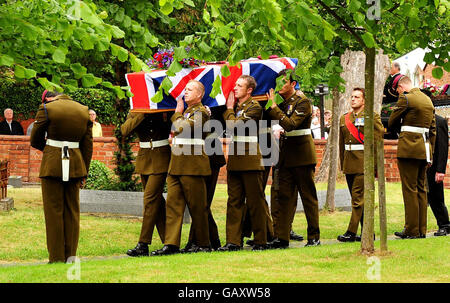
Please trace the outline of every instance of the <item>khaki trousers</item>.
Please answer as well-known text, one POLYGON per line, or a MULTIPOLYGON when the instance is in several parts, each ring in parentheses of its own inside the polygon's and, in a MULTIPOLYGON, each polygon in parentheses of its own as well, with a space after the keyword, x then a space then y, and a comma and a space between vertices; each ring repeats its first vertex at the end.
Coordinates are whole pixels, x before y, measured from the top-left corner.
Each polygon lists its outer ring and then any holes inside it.
MULTIPOLYGON (((211 167, 211 175, 206 177, 205 176, 205 181, 207 192, 207 212, 208 216, 209 238, 212 246, 220 247, 220 242, 217 224, 214 219, 211 211, 211 207, 220 170, 220 168, 211 167)), ((191 224, 189 235, 189 242, 197 244, 195 237, 195 232, 193 224, 191 224)))
POLYGON ((204 176, 177 176, 169 174, 167 178, 168 192, 166 206, 166 212, 165 245, 173 245, 180 247, 181 232, 184 213, 186 204, 191 215, 194 234, 197 246, 206 247, 210 246, 208 222, 207 199, 207 192, 204 176))
POLYGON ((405 221, 406 235, 411 236, 419 236, 419 234, 426 234, 427 228, 427 204, 426 181, 426 171, 427 165, 426 160, 398 158, 398 164, 402 185, 402 190, 405 209, 405 221))
POLYGON ((45 177, 47 178, 41 178, 41 183, 46 229, 47 247, 49 254, 49 262, 66 262, 68 258, 76 256, 79 237, 80 220, 79 192, 81 179, 71 179, 67 182, 63 182, 60 178, 45 177))
POLYGON ((153 232, 155 225, 156 225, 162 243, 164 243, 166 213, 165 206, 166 202, 163 196, 164 187, 167 174, 146 175, 141 175, 141 179, 144 189, 144 196, 143 200, 144 206, 143 215, 143 219, 139 241, 140 242, 151 244, 152 240, 153 232))
POLYGON ((352 211, 350 221, 347 230, 355 234, 357 233, 359 223, 361 223, 361 231, 362 233, 363 220, 364 198, 364 174, 346 174, 346 178, 348 187, 351 195, 352 211))
POLYGON ((288 167, 282 167, 279 171, 279 183, 278 202, 276 219, 274 219, 274 236, 288 242, 290 238, 290 232, 297 205, 297 188, 300 193, 308 226, 307 229, 307 236, 308 240, 316 239, 320 239, 319 218, 319 211, 317 195, 314 180, 315 165, 306 165, 308 166, 288 167))
POLYGON ((228 199, 227 204, 226 231, 227 243, 231 243, 237 245, 242 246, 243 226, 246 209, 248 208, 250 214, 251 224, 254 235, 254 243, 263 245, 267 243, 267 215, 265 206, 266 204, 263 187, 263 171, 228 171, 227 176, 228 199))

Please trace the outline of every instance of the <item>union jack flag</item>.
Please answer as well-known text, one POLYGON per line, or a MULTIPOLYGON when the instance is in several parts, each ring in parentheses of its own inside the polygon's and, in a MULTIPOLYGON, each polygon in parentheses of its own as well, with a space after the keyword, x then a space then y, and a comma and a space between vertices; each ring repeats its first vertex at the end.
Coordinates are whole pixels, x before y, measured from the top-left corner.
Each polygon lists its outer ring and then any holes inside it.
POLYGON ((236 66, 228 66, 231 73, 227 78, 221 75, 221 67, 228 63, 218 64, 209 64, 194 68, 184 68, 174 76, 168 78, 174 83, 167 96, 165 93, 162 101, 158 103, 151 102, 151 98, 155 95, 166 75, 166 70, 154 70, 149 73, 142 72, 126 74, 126 79, 130 90, 133 95, 130 99, 130 105, 131 109, 149 110, 172 109, 176 108, 176 99, 181 96, 184 96, 184 89, 189 80, 193 79, 202 82, 205 87, 205 94, 202 101, 203 104, 212 107, 224 105, 229 94, 233 89, 236 81, 242 75, 252 75, 255 79, 258 85, 252 95, 265 95, 271 88, 276 88, 276 80, 278 72, 284 69, 294 69, 299 59, 283 57, 265 60, 253 59, 243 60, 236 66), (221 91, 214 99, 209 96, 212 89, 212 85, 217 76, 221 77, 221 91))

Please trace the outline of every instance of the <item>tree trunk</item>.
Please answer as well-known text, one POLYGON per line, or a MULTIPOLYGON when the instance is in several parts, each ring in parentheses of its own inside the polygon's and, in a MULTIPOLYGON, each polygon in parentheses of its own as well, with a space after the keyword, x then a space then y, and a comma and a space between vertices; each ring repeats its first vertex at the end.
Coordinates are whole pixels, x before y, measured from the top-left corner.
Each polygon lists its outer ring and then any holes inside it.
POLYGON ((384 144, 383 140, 377 141, 377 163, 378 181, 379 203, 379 209, 380 231, 380 245, 381 251, 387 251, 387 229, 386 206, 386 197, 385 184, 384 161, 384 144))
MULTIPOLYGON (((339 126, 339 116, 333 116, 331 123, 331 127, 326 148, 328 151, 330 167, 329 168, 327 193, 325 206, 329 211, 334 212, 335 210, 335 202, 334 198, 335 194, 336 179, 338 170, 338 158, 339 126)), ((339 92, 338 88, 333 88, 332 91, 333 100, 332 103, 332 112, 336 113, 339 112, 339 92)))
POLYGON ((374 176, 374 124, 373 120, 374 116, 374 96, 375 64, 375 48, 366 48, 365 51, 366 56, 365 73, 365 92, 366 94, 364 110, 364 218, 361 245, 361 252, 365 254, 372 254, 374 251, 374 241, 373 237, 374 231, 374 199, 375 195, 374 176))

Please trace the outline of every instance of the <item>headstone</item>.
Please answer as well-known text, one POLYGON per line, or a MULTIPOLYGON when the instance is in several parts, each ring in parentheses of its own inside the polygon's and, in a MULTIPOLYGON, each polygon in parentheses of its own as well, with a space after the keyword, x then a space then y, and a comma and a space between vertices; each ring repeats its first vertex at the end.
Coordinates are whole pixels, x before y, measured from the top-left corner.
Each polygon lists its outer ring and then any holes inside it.
POLYGON ((8 179, 8 185, 10 185, 16 188, 21 188, 22 186, 22 176, 10 176, 8 179))
POLYGON ((13 198, 12 198, 7 197, 0 200, 0 211, 7 211, 11 210, 14 206, 14 202, 13 198))

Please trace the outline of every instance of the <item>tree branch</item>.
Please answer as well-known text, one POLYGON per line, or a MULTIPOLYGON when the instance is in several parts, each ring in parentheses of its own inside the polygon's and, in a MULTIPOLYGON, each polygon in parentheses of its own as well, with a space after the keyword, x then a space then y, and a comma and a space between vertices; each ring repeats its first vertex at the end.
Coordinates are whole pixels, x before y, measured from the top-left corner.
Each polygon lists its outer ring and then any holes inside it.
POLYGON ((361 46, 365 48, 366 47, 364 42, 360 36, 348 25, 346 21, 339 16, 332 10, 322 1, 321 0, 317 0, 318 3, 331 15, 338 21, 342 24, 345 29, 356 39, 361 46))

